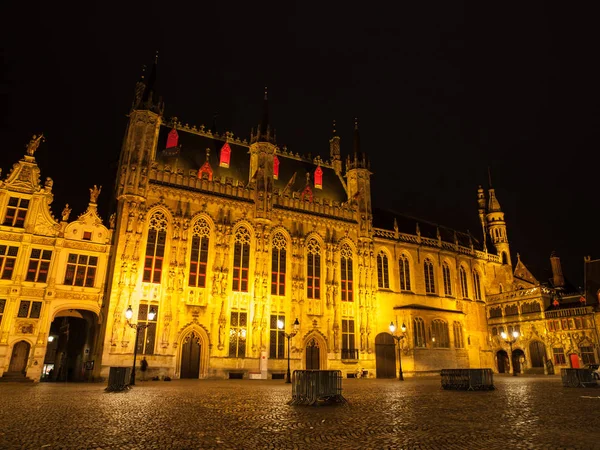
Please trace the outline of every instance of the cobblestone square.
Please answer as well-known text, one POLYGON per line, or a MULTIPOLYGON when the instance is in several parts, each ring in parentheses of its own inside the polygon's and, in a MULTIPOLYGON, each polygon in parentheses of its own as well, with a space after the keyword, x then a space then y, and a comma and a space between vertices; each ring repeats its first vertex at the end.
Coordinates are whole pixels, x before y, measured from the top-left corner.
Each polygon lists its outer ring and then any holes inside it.
POLYGON ((0 449, 353 449, 600 449, 600 388, 564 388, 558 376, 520 377, 494 376, 495 391, 443 391, 439 377, 409 378, 404 381, 369 379, 343 379, 343 393, 348 405, 317 406, 289 406, 292 385, 279 380, 184 380, 139 382, 132 390, 110 393, 104 391, 106 384, 46 383, 34 384, 0 383, 0 449))

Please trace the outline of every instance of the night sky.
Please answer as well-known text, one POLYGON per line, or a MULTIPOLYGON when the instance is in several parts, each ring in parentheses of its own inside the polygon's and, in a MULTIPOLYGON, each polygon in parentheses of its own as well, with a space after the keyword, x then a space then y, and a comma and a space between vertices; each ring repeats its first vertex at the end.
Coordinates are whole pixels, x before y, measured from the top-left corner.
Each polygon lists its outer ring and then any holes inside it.
POLYGON ((552 250, 561 257, 565 274, 576 286, 583 282, 583 256, 600 259, 600 242, 595 221, 598 192, 594 162, 599 134, 598 10, 569 3, 426 2, 360 3, 297 2, 211 2, 93 2, 77 8, 57 2, 3 2, 0 35, 2 62, 0 90, 2 103, 0 166, 5 177, 13 163, 20 159, 32 134, 42 132, 47 136, 35 155, 44 178, 53 177, 55 198, 52 209, 57 218, 67 201, 73 209, 72 220, 85 210, 93 184, 102 185, 100 213, 106 220, 116 165, 135 86, 144 64, 150 65, 159 51, 157 88, 166 105, 165 118, 176 116, 185 124, 211 126, 216 112, 217 128, 245 139, 260 119, 264 85, 268 86, 271 123, 277 131, 277 143, 299 153, 328 157, 332 123, 336 119, 344 156, 352 149, 353 118, 358 117, 362 148, 371 159, 374 204, 480 236, 476 197, 477 185, 488 187, 488 166, 496 193, 505 214, 513 260, 519 252, 524 263, 540 278, 546 277, 552 250))

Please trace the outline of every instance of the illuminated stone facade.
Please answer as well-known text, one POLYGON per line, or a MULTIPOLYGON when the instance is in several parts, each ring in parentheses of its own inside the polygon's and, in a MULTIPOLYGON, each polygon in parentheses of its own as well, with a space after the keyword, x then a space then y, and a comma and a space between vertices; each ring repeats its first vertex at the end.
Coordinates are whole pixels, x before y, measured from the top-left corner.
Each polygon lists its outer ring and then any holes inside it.
MULTIPOLYGON (((0 376, 40 380, 46 362, 52 362, 46 366, 67 372, 65 360, 61 369, 60 348, 55 347, 61 340, 60 332, 51 333, 51 324, 63 317, 78 317, 89 322, 83 331, 88 335, 79 337, 83 347, 78 358, 68 362, 70 373, 85 372, 85 363, 94 359, 94 349, 100 328, 100 320, 112 232, 103 225, 96 209, 96 201, 101 190, 95 186, 90 189, 90 202, 86 211, 74 220, 69 221, 70 209, 66 204, 60 220, 54 218, 51 211, 53 179, 49 178, 40 184, 40 171, 35 159, 35 152, 43 139, 42 135, 33 137, 23 158, 15 163, 0 185, 0 376), (49 336, 56 339, 53 344, 49 344, 49 336)), ((83 379, 75 375, 72 379, 83 379)))
POLYGON ((111 366, 128 366, 132 360, 136 332, 125 320, 125 310, 131 305, 135 321, 149 324, 138 337, 138 355, 145 354, 152 375, 195 378, 216 377, 279 377, 286 371, 288 352, 284 332, 289 333, 296 318, 300 327, 290 342, 291 369, 341 369, 345 376, 364 368, 370 376, 395 377, 399 366, 394 341, 389 332, 390 321, 408 328, 400 341, 402 366, 406 375, 434 373, 442 368, 492 367, 494 360, 486 319, 486 297, 513 283, 509 247, 503 215, 492 189, 487 200, 480 189, 480 209, 483 233, 489 234, 490 250, 471 235, 371 208, 369 159, 361 152, 356 123, 352 149, 344 162, 339 137, 334 130, 328 160, 300 156, 277 146, 268 119, 266 100, 263 119, 248 141, 163 118, 163 106, 154 100, 151 83, 139 81, 121 154, 116 190, 117 202, 113 272, 109 283, 101 377, 106 377, 111 366), (147 322, 147 311, 156 310, 156 320, 147 322), (277 328, 278 319, 285 324, 283 331, 277 328))

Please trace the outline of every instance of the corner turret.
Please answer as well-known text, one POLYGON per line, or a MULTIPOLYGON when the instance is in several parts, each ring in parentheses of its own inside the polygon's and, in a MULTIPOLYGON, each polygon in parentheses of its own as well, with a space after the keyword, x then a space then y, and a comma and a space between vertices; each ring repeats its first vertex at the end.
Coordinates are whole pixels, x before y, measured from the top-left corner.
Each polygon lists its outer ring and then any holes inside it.
POLYGON ((355 119, 354 128, 353 154, 346 159, 346 175, 347 183, 348 201, 356 206, 359 212, 359 237, 371 237, 372 231, 372 215, 370 185, 370 177, 372 174, 370 170, 370 163, 367 158, 365 153, 360 151, 360 139, 358 125, 358 119, 355 119))
POLYGON ((488 190, 488 201, 486 219, 486 224, 491 240, 495 247, 498 256, 500 256, 503 264, 511 265, 510 249, 507 236, 506 224, 504 218, 504 214, 501 209, 500 205, 495 195, 495 191, 491 183, 491 176, 490 179, 490 186, 488 190))

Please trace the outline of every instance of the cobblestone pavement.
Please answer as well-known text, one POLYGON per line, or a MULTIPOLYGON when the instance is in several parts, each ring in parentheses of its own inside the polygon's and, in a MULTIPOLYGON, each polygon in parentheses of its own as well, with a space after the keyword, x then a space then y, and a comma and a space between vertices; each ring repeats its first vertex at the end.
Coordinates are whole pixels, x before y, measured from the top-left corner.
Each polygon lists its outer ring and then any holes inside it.
POLYGON ((106 384, 42 383, 36 384, 0 383, 0 449, 375 449, 600 449, 600 388, 564 388, 558 376, 516 377, 495 375, 495 390, 470 392, 442 390, 440 377, 409 378, 405 380, 343 379, 343 393, 348 405, 312 406, 288 406, 292 387, 281 380, 185 380, 140 382, 129 391, 105 393, 106 384))

